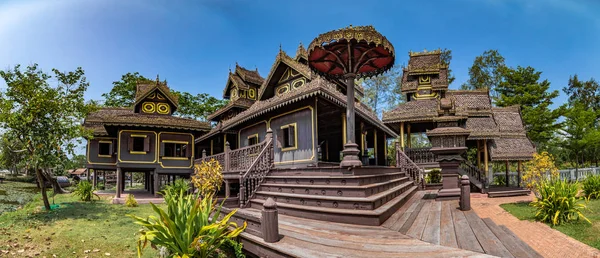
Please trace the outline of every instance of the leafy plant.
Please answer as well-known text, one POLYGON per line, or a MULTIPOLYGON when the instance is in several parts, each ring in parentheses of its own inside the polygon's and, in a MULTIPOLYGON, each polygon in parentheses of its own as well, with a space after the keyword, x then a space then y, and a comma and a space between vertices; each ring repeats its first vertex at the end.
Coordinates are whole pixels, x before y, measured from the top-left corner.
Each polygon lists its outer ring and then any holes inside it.
POLYGON ((559 177, 559 173, 558 169, 555 164, 553 156, 547 152, 542 152, 540 153, 535 153, 533 159, 525 164, 525 170, 522 176, 522 181, 526 188, 530 189, 539 199, 539 188, 542 181, 549 177, 551 179, 556 179, 559 177))
POLYGON ((582 187, 585 194, 588 198, 596 199, 600 199, 600 175, 588 175, 585 180, 582 181, 582 187))
POLYGON ((549 223, 553 225, 560 225, 560 224, 581 218, 591 223, 581 212, 586 208, 586 204, 581 203, 582 199, 578 198, 577 195, 579 189, 577 184, 568 182, 565 180, 552 179, 550 180, 543 180, 539 185, 539 197, 530 204, 536 208, 536 220, 549 223))
POLYGON ((189 191, 191 188, 188 180, 182 179, 181 178, 176 180, 173 183, 166 186, 165 187, 162 192, 163 195, 166 195, 167 192, 174 196, 181 194, 186 195, 189 191))
POLYGON ((151 203, 152 208, 159 217, 150 216, 146 219, 132 215, 127 215, 135 219, 135 223, 145 227, 140 232, 138 243, 138 256, 141 257, 143 249, 147 246, 149 241, 153 247, 159 246, 164 247, 175 257, 214 257, 223 252, 222 248, 226 242, 235 239, 246 227, 246 223, 240 227, 235 223, 228 221, 238 209, 234 210, 219 220, 222 205, 216 205, 211 194, 201 199, 198 193, 186 195, 182 191, 178 194, 173 195, 171 191, 165 192, 166 211, 151 203))
POLYGON ((426 179, 426 183, 433 184, 441 183, 441 170, 439 169, 432 169, 427 175, 425 181, 426 179))
POLYGON ((133 194, 129 194, 126 198, 125 206, 130 207, 137 207, 138 205, 138 203, 133 194))
POLYGON ((507 185, 506 184, 506 176, 504 175, 497 175, 499 176, 494 176, 494 178, 492 184, 492 185, 501 186, 507 185))
POLYGON ((204 161, 200 164, 194 165, 194 174, 191 178, 193 183, 195 187, 199 189, 201 196, 213 195, 218 192, 222 184, 223 180, 222 167, 217 160, 213 159, 208 161, 204 161))
POLYGON ((89 181, 85 181, 81 180, 77 185, 73 193, 79 197, 81 201, 91 201, 93 196, 96 196, 99 200, 100 198, 98 195, 93 192, 94 190, 92 185, 89 181))

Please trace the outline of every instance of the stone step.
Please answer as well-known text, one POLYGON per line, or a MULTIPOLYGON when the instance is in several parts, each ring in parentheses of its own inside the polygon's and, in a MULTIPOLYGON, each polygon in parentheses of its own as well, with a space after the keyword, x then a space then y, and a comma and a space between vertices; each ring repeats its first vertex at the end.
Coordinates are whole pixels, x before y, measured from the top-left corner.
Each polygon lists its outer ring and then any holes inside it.
POLYGON ((500 197, 521 196, 524 195, 528 195, 532 192, 530 190, 526 189, 521 189, 523 190, 519 190, 499 191, 490 191, 488 192, 488 196, 489 198, 500 197))
POLYGON ((324 196, 333 196, 356 197, 367 197, 382 192, 406 182, 409 181, 409 177, 402 177, 384 182, 365 185, 322 185, 318 184, 312 185, 290 184, 285 184, 265 183, 261 184, 259 191, 276 192, 294 194, 302 194, 324 196))
POLYGON ((386 173, 370 175, 322 175, 318 176, 292 175, 278 175, 275 173, 271 173, 265 177, 263 183, 274 184, 286 184, 309 185, 341 185, 339 186, 351 185, 355 186, 372 184, 385 182, 407 176, 404 172, 395 172, 393 173, 386 173))
MULTIPOLYGON (((388 218, 414 194, 418 188, 412 184, 398 195, 377 208, 373 210, 348 209, 329 207, 304 205, 291 203, 282 202, 280 198, 277 202, 277 208, 280 214, 312 219, 335 222, 344 223, 379 226, 388 218)), ((250 202, 252 208, 261 209, 263 204, 266 200, 258 198, 253 198, 250 202)))
POLYGON ((298 205, 353 210, 374 210, 400 195, 415 184, 411 181, 406 181, 395 187, 368 197, 360 197, 338 196, 339 195, 329 196, 304 194, 261 191, 257 191, 254 195, 256 199, 261 199, 265 200, 270 197, 271 197, 277 202, 293 204, 298 205))

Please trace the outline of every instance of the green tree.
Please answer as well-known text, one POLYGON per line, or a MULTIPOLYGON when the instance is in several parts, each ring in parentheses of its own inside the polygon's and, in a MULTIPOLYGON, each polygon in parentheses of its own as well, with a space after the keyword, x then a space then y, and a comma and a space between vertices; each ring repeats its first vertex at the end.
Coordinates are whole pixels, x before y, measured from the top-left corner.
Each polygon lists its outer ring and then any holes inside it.
MULTIPOLYGON (((205 120, 207 116, 222 107, 227 103, 226 101, 217 99, 205 93, 195 95, 185 92, 181 92, 171 89, 171 92, 175 95, 179 97, 179 108, 173 115, 189 118, 205 120)), ((102 94, 105 106, 116 107, 129 107, 133 106, 138 83, 145 82, 154 82, 136 72, 122 75, 121 80, 113 82, 113 87, 110 92, 102 94)))
POLYGON ((498 85, 496 89, 498 96, 495 100, 497 106, 503 107, 515 105, 520 106, 525 128, 530 139, 540 147, 544 149, 549 141, 554 137, 556 132, 561 126, 556 120, 562 115, 564 108, 560 107, 554 110, 550 109, 554 99, 560 94, 557 90, 549 91, 550 83, 548 80, 539 81, 542 73, 531 67, 523 67, 519 66, 515 69, 511 68, 505 68, 501 69, 501 75, 503 79, 498 85))
POLYGON ((11 174, 17 174, 20 169, 26 161, 23 146, 13 139, 10 139, 7 134, 0 137, 0 168, 5 168, 10 170, 11 174))
POLYGON ((392 108, 404 101, 401 91, 402 76, 398 68, 393 68, 385 73, 371 78, 358 80, 358 83, 363 84, 364 92, 363 102, 370 106, 377 115, 383 106, 390 108, 392 108))
POLYGON ((18 64, 13 70, 0 71, 0 76, 5 80, 7 88, 4 92, 0 92, 0 124, 5 130, 6 137, 17 142, 25 147, 28 161, 31 168, 35 171, 41 190, 45 207, 49 210, 50 206, 44 182, 46 180, 51 182, 55 192, 63 191, 52 176, 51 169, 61 165, 65 161, 61 157, 66 154, 74 154, 75 147, 80 144, 83 136, 90 136, 88 132, 81 126, 81 122, 86 115, 95 109, 95 103, 84 101, 84 94, 89 85, 81 68, 71 72, 61 72, 53 68, 53 76, 45 73, 35 64, 22 70, 18 64), (56 86, 50 86, 50 79, 58 82, 56 86))
POLYGON ((580 101, 576 101, 569 106, 564 115, 565 119, 564 123, 564 127, 562 131, 564 138, 563 146, 569 153, 568 157, 574 162, 577 168, 585 163, 585 156, 586 152, 592 149, 600 143, 600 134, 597 129, 596 125, 596 112, 590 107, 586 107, 586 104, 580 101))
POLYGON ((472 65, 469 69, 469 80, 461 86, 461 89, 471 90, 480 89, 489 89, 494 97, 498 97, 495 90, 502 81, 502 71, 505 67, 505 58, 497 51, 499 50, 486 50, 482 55, 476 57, 472 65))
MULTIPOLYGON (((442 64, 446 65, 449 67, 452 59, 452 51, 448 49, 445 49, 441 51, 441 58, 442 64)), ((449 68, 448 69, 448 76, 447 74, 448 81, 448 85, 452 84, 454 82, 455 78, 456 77, 452 74, 452 70, 449 68)))
POLYGON ((586 106, 587 108, 591 108, 595 111, 600 111, 600 84, 593 78, 587 81, 582 81, 578 79, 577 73, 569 78, 568 86, 563 88, 563 92, 569 96, 569 102, 580 102, 586 106))

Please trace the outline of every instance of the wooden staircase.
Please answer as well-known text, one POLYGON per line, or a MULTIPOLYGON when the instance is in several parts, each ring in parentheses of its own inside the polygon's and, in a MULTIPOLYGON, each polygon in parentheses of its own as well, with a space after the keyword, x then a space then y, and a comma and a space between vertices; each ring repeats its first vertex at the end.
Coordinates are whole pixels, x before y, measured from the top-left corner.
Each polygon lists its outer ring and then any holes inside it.
POLYGON ((413 195, 418 188, 408 175, 399 168, 379 167, 369 167, 346 169, 333 167, 329 168, 272 169, 262 182, 250 202, 250 207, 260 209, 268 197, 275 199, 280 214, 334 222, 379 226, 382 223, 413 195))
POLYGON ((476 167, 476 166, 465 160, 464 159, 459 168, 459 174, 463 175, 467 175, 472 186, 474 186, 479 192, 484 193, 486 192, 485 183, 486 179, 485 176, 485 172, 476 167))

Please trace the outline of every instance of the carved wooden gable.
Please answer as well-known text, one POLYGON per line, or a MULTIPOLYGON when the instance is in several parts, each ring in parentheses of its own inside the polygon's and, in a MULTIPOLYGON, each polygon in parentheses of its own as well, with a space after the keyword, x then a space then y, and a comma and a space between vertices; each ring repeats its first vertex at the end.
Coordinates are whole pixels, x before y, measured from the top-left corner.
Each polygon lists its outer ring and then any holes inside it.
POLYGON ((143 99, 138 106, 139 113, 150 114, 168 115, 172 115, 174 109, 174 105, 166 98, 164 93, 157 89, 156 89, 143 99))

